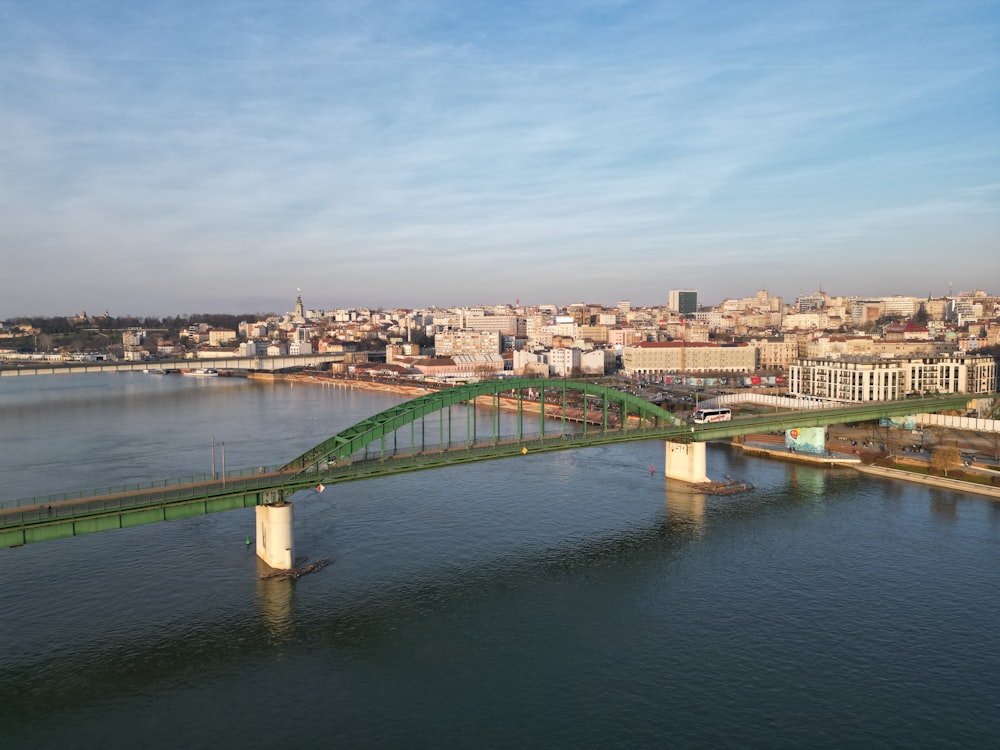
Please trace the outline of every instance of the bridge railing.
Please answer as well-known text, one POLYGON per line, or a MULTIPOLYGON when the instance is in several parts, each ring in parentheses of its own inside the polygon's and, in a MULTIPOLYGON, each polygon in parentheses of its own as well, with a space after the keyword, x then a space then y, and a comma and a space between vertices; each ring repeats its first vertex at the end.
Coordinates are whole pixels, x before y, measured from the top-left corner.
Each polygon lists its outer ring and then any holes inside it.
POLYGON ((213 478, 212 473, 136 483, 130 483, 100 488, 59 493, 0 501, 0 511, 39 505, 47 505, 61 502, 116 495, 132 495, 149 490, 160 490, 174 486, 202 484, 223 479, 237 479, 250 475, 275 472, 278 468, 274 466, 249 468, 228 471, 224 474, 220 472, 213 478))
POLYGON ((282 486, 280 479, 273 474, 260 473, 259 468, 236 471, 223 482, 221 478, 213 480, 209 474, 204 483, 180 484, 183 480, 171 480, 141 489, 125 486, 124 491, 107 495, 94 495, 94 491, 82 493, 80 497, 65 497, 59 494, 48 496, 49 503, 38 497, 31 500, 41 501, 29 506, 21 506, 20 512, 16 512, 17 508, 5 509, 0 518, 0 528, 8 528, 40 521, 62 521, 113 512, 137 510, 150 507, 160 507, 174 503, 267 490, 282 486))
MULTIPOLYGON (((624 431, 609 430, 597 432, 544 435, 537 433, 497 437, 471 445, 463 441, 455 441, 419 451, 358 458, 334 464, 320 464, 297 476, 279 473, 275 467, 260 467, 227 472, 225 478, 204 475, 71 493, 60 493, 6 502, 0 527, 13 527, 28 523, 69 520, 114 512, 135 510, 240 493, 256 492, 281 488, 294 491, 311 487, 322 482, 331 484, 367 478, 379 474, 399 473, 443 464, 514 456, 522 450, 555 450, 620 439, 624 431)), ((624 430, 633 440, 660 437, 664 428, 652 428, 624 430)))

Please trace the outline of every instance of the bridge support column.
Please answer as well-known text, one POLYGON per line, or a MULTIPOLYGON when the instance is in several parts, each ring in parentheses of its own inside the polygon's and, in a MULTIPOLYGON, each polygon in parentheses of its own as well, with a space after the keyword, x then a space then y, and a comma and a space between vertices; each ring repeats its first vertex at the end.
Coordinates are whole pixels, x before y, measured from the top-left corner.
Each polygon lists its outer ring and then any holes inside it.
POLYGON ((665 477, 691 483, 709 482, 706 472, 706 448, 704 442, 685 442, 685 443, 666 441, 665 446, 665 477))
POLYGON ((287 570, 294 567, 293 521, 292 503, 283 501, 275 504, 256 506, 256 546, 257 554, 267 565, 278 570, 287 570))

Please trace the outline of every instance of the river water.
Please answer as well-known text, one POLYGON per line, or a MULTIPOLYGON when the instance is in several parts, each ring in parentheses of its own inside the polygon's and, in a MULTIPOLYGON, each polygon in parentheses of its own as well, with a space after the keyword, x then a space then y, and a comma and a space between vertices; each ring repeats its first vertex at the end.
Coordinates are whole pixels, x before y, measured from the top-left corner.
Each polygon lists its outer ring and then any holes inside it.
MULTIPOLYGON (((293 582, 260 580, 261 566, 244 542, 255 526, 252 508, 0 551, 0 748, 112 748, 325 747, 370 748, 845 747, 987 747, 1000 735, 1000 505, 988 499, 859 475, 750 458, 729 447, 709 446, 708 475, 747 480, 758 488, 747 494, 707 498, 662 478, 663 446, 650 442, 537 455, 347 484, 294 495, 297 554, 333 560, 331 566, 293 582)), ((400 400, 381 394, 298 385, 133 374, 0 379, 0 499, 209 472, 224 443, 228 469, 278 463, 400 400)))

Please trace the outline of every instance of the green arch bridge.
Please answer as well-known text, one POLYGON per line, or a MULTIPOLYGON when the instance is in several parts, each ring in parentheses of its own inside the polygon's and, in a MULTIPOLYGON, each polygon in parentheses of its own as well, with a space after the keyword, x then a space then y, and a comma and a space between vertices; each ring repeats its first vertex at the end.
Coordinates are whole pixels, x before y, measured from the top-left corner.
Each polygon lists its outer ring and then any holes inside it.
POLYGON ((7 547, 248 507, 280 505, 296 491, 322 488, 339 483, 472 462, 630 441, 657 439, 679 443, 695 443, 747 434, 966 408, 970 396, 958 395, 751 416, 720 423, 693 426, 677 419, 672 413, 629 393, 591 383, 551 379, 510 379, 482 382, 434 391, 387 409, 340 432, 283 465, 230 471, 224 475, 162 480, 124 487, 36 497, 0 502, 0 547, 7 547), (501 410, 516 414, 514 434, 501 434, 501 410), (533 431, 524 431, 526 416, 533 431))

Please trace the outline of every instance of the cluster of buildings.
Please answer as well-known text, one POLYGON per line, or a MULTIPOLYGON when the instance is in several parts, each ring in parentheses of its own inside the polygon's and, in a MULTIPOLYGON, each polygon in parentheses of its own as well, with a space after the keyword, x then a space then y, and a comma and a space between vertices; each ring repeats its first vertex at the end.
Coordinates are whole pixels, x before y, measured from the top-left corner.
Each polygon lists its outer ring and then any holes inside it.
POLYGON ((370 349, 373 338, 384 344, 385 362, 364 364, 358 356, 350 366, 357 370, 375 369, 383 374, 451 381, 510 376, 575 377, 619 373, 642 380, 666 382, 677 376, 702 376, 724 382, 751 382, 750 376, 765 376, 764 382, 785 383, 790 394, 847 401, 881 400, 926 393, 980 393, 997 391, 996 361, 976 350, 1000 343, 1000 299, 981 291, 939 298, 895 296, 876 298, 838 297, 819 291, 787 303, 761 289, 753 297, 728 299, 711 307, 698 305, 697 290, 670 290, 666 306, 633 308, 626 300, 611 308, 600 304, 542 305, 500 305, 476 307, 381 310, 360 309, 306 310, 299 295, 293 312, 279 318, 245 323, 225 336, 240 341, 240 353, 248 355, 341 352, 370 349))
MULTIPOLYGON (((785 383, 790 394, 848 401, 881 400, 926 393, 980 393, 997 391, 996 362, 977 350, 1000 343, 1000 298, 981 291, 927 298, 896 295, 876 298, 833 296, 822 291, 800 296, 790 303, 761 290, 751 297, 726 299, 714 306, 699 305, 697 289, 669 290, 665 306, 635 307, 625 300, 612 307, 581 302, 564 306, 507 304, 477 307, 377 310, 362 308, 327 310, 305 309, 299 292, 293 313, 240 323, 236 330, 199 325, 182 332, 185 348, 199 356, 267 356, 343 352, 350 368, 376 369, 385 374, 451 381, 511 376, 575 377, 620 373, 633 378, 666 383, 679 376, 751 382, 785 383), (385 351, 385 361, 374 362, 364 353, 385 351)), ((144 330, 122 335, 126 358, 147 358, 144 330)), ((179 348, 161 340, 157 354, 171 356, 179 348)))

